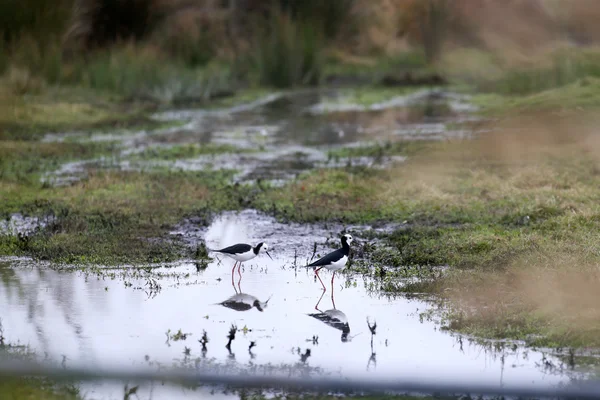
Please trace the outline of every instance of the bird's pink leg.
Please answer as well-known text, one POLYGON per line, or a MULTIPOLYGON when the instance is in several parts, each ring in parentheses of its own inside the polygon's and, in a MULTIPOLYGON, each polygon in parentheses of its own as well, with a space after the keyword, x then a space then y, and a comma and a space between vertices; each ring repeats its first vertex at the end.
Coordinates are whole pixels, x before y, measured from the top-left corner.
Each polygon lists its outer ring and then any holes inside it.
POLYGON ((322 285, 324 293, 326 290, 326 288, 321 279, 319 275, 318 276, 318 272, 324 267, 321 267, 315 270, 315 274, 319 280, 322 285))
POLYGON ((331 295, 332 303, 335 310, 336 306, 335 308, 334 295, 334 288, 333 284, 334 284, 335 271, 334 270, 331 282, 331 287, 332 293, 331 295))
POLYGON ((335 310, 336 308, 334 297, 333 291, 332 290, 332 294, 331 298, 333 307, 335 310))
POLYGON ((325 292, 326 291, 323 291, 318 301, 315 306, 315 310, 319 311, 320 312, 322 311, 318 309, 318 307, 320 303, 320 302, 324 296, 325 292))
POLYGON ((238 274, 241 281, 241 261, 238 266, 238 274))
POLYGON ((237 260, 234 264, 234 265, 232 269, 232 285, 236 285, 234 283, 234 273, 237 262, 237 260))

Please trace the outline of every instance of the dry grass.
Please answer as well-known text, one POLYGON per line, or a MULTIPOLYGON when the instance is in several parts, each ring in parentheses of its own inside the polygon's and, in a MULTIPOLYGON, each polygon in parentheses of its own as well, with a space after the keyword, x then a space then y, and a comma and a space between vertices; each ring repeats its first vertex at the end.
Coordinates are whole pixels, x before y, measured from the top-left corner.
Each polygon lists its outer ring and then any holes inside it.
POLYGON ((381 197, 418 209, 435 209, 439 215, 458 208, 462 217, 470 213, 475 216, 468 225, 452 229, 436 230, 436 237, 422 236, 417 245, 420 254, 429 254, 432 260, 468 269, 451 268, 446 276, 434 285, 434 290, 450 301, 449 324, 452 328, 477 335, 498 337, 535 338, 539 345, 599 345, 600 317, 600 256, 598 234, 600 227, 600 137, 595 129, 597 118, 593 115, 564 116, 550 115, 536 115, 502 121, 494 126, 495 132, 484 134, 477 140, 467 143, 441 145, 437 152, 419 157, 396 171, 396 181, 381 197))
POLYGON ((496 337, 514 336, 520 339, 528 339, 547 345, 599 346, 600 320, 600 259, 594 244, 596 238, 588 237, 586 242, 568 246, 563 242, 554 242, 554 246, 530 252, 514 259, 501 271, 492 272, 472 271, 453 275, 444 285, 444 294, 450 301, 454 311, 451 327, 467 332, 496 337))
POLYGON ((441 143, 434 151, 419 156, 396 169, 396 182, 381 195, 386 198, 417 198, 421 200, 441 200, 459 203, 469 199, 495 200, 523 195, 541 199, 558 196, 558 198, 581 197, 581 189, 594 190, 591 179, 597 179, 597 151, 600 145, 600 139, 594 129, 596 117, 592 115, 563 116, 547 114, 520 117, 485 125, 491 132, 482 134, 473 141, 441 143))

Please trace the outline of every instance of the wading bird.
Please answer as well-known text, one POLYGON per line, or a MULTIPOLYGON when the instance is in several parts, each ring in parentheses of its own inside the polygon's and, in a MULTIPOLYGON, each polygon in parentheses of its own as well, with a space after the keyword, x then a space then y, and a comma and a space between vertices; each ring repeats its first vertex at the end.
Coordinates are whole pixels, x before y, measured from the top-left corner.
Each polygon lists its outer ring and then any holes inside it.
POLYGON ((333 272, 333 274, 331 282, 333 291, 333 284, 335 276, 335 272, 344 268, 347 262, 350 249, 350 245, 353 241, 351 234, 344 234, 341 238, 342 248, 334 251, 328 254, 316 261, 306 266, 309 267, 319 267, 315 269, 315 274, 321 283, 324 291, 326 291, 326 288, 318 274, 319 271, 323 268, 333 272))
POLYGON ((212 252, 220 253, 233 259, 236 260, 232 269, 232 284, 233 282, 233 276, 236 265, 239 263, 238 268, 238 273, 241 279, 241 274, 240 270, 242 262, 250 260, 254 258, 259 255, 262 250, 272 259, 272 258, 268 252, 268 247, 266 243, 262 242, 253 247, 249 244, 243 243, 236 244, 222 249, 207 249, 212 252))

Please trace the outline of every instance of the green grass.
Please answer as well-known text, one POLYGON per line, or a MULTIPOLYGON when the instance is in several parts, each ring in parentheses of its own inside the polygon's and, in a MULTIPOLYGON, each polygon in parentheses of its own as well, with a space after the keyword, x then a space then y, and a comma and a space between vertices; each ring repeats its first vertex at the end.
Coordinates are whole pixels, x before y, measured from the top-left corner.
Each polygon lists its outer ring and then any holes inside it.
POLYGON ((226 209, 238 209, 244 202, 247 191, 244 187, 236 188, 226 183, 230 177, 230 173, 208 173, 155 171, 151 173, 130 173, 110 172, 93 174, 87 179, 70 187, 43 187, 30 182, 21 183, 0 182, 1 216, 18 211, 31 215, 54 215, 57 219, 43 230, 24 239, 2 235, 0 242, 0 253, 5 254, 23 254, 46 260, 82 264, 93 263, 110 264, 160 262, 190 256, 193 251, 183 248, 180 242, 166 239, 168 229, 187 215, 207 215, 226 209))
POLYGON ((562 87, 548 89, 537 93, 524 96, 505 96, 497 94, 481 94, 473 96, 473 103, 481 107, 484 114, 489 115, 501 115, 509 113, 515 113, 524 114, 528 112, 553 111, 553 110, 576 111, 597 109, 600 105, 600 79, 592 77, 583 78, 562 87))
POLYGON ((556 49, 550 52, 533 54, 526 65, 519 64, 511 65, 498 54, 475 49, 458 49, 450 51, 444 55, 440 68, 453 83, 472 85, 476 92, 494 94, 505 96, 526 96, 553 89, 560 88, 586 78, 600 78, 600 52, 594 48, 569 48, 567 49, 556 49))
POLYGON ((0 84, 0 140, 36 140, 46 133, 85 130, 99 130, 125 128, 132 128, 147 129, 165 126, 164 122, 154 121, 147 117, 148 108, 143 105, 125 105, 121 97, 111 95, 104 92, 94 92, 84 89, 55 87, 51 87, 38 94, 26 95, 15 95, 8 90, 6 84, 0 84))
POLYGON ((345 170, 321 170, 308 173, 298 180, 288 184, 283 189, 273 189, 258 194, 254 202, 254 207, 273 214, 282 219, 301 222, 311 222, 332 220, 336 221, 340 220, 348 223, 373 221, 388 216, 391 210, 380 208, 372 188, 376 181, 374 177, 368 177, 373 173, 368 170, 360 168, 353 172, 345 170))
POLYGON ((115 142, 102 142, 98 143, 90 142, 85 143, 65 142, 42 143, 30 141, 3 140, 0 150, 0 179, 6 183, 28 182, 35 185, 40 181, 41 173, 56 169, 66 162, 73 160, 83 160, 101 156, 111 156, 118 148, 115 142))
POLYGON ((323 32, 308 21, 300 20, 294 20, 284 13, 278 12, 272 8, 268 23, 256 22, 256 31, 254 47, 250 56, 250 60, 259 82, 263 85, 279 88, 286 88, 301 85, 314 85, 321 81, 324 62, 324 48, 326 40, 323 32))
POLYGON ((165 105, 192 103, 206 103, 214 96, 223 92, 231 93, 235 90, 232 86, 233 80, 230 75, 231 71, 229 66, 209 64, 200 68, 191 68, 162 58, 158 54, 133 47, 123 47, 95 55, 90 62, 82 64, 75 63, 72 72, 63 78, 61 83, 71 84, 95 90, 101 90, 119 94, 129 100, 142 100, 165 105))
POLYGON ((547 66, 508 70, 502 78, 492 83, 492 89, 495 93, 514 95, 515 94, 520 95, 536 93, 546 90, 564 86, 583 78, 590 77, 600 78, 600 53, 593 50, 565 50, 557 51, 551 55, 547 66))
POLYGON ((414 74, 426 76, 434 72, 434 71, 427 67, 425 58, 423 52, 418 49, 400 52, 389 56, 384 56, 353 59, 343 54, 331 54, 327 57, 323 72, 325 80, 335 77, 350 77, 363 80, 367 83, 375 85, 379 84, 384 76, 392 76, 401 75, 407 72, 414 74))

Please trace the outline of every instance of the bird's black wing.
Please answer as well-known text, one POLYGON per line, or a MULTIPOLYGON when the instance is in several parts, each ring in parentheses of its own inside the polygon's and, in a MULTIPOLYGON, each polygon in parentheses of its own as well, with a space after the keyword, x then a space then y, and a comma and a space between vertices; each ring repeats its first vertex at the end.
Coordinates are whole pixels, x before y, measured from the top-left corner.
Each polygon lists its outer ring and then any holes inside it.
POLYGON ((218 250, 214 250, 221 253, 234 254, 238 254, 250 251, 253 247, 248 244, 247 244, 239 243, 241 244, 237 244, 218 250))
POLYGON ((335 262, 342 258, 345 255, 343 249, 339 249, 337 250, 332 252, 312 263, 307 266, 310 267, 315 267, 327 265, 335 262))
POLYGON ((247 311, 251 309, 252 305, 243 302, 235 301, 227 301, 220 303, 220 304, 228 308, 232 309, 236 311, 247 311))
POLYGON ((347 323, 342 322, 337 318, 333 318, 330 316, 324 313, 315 313, 311 314, 307 314, 310 316, 317 319, 322 322, 333 328, 344 331, 348 325, 347 323))

